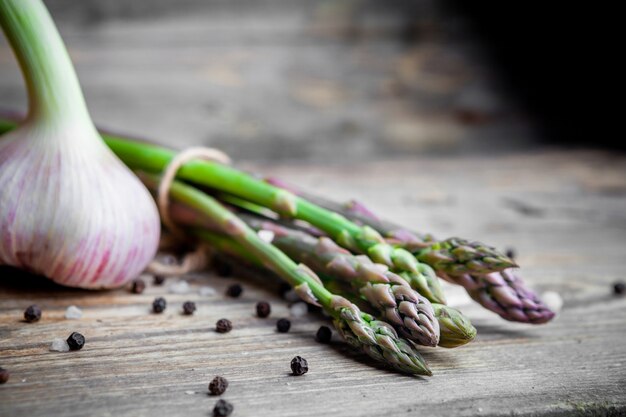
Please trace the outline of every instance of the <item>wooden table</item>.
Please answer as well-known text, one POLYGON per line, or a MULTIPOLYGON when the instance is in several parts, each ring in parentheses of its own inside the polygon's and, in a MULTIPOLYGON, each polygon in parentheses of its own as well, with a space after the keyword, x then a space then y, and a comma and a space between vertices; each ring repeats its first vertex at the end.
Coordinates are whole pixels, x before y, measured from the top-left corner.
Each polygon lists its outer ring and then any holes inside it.
POLYGON ((246 168, 282 176, 309 189, 337 198, 357 197, 388 217, 442 235, 470 236, 503 247, 515 247, 524 277, 537 291, 557 291, 564 298, 564 308, 554 321, 541 327, 507 322, 472 303, 459 287, 445 286, 452 305, 464 310, 479 331, 475 342, 458 349, 421 349, 435 374, 430 379, 403 376, 376 366, 338 340, 327 346, 315 342, 314 334, 325 318, 313 315, 294 319, 289 334, 275 332, 275 320, 289 315, 287 304, 276 295, 275 286, 238 276, 223 279, 210 272, 188 276, 192 291, 188 294, 172 294, 148 280, 147 290, 139 296, 124 289, 102 292, 73 290, 5 276, 0 279, 0 366, 11 370, 11 380, 0 388, 0 416, 209 416, 216 399, 207 395, 207 384, 216 375, 224 375, 231 383, 223 397, 235 405, 235 416, 536 415, 623 415, 626 411, 626 348, 626 298, 612 295, 612 282, 625 278, 626 209, 626 157, 599 152, 547 151, 498 157, 427 158, 344 166, 247 164, 246 168), (88 338, 84 350, 58 354, 47 350, 52 339, 68 335, 77 330, 88 338), (297 354, 309 360, 310 372, 301 377, 290 376, 289 362, 297 354), (30 325, 21 321, 23 310, 34 302, 44 310, 42 321, 30 325), (255 317, 255 303, 261 299, 272 302, 272 316, 266 320, 255 317), (214 332, 214 323, 222 316, 233 320, 234 330, 226 335, 214 332), (168 307, 163 315, 150 314, 151 301, 158 296, 167 297, 168 307), (244 295, 234 300, 223 295, 227 286, 237 281, 244 285, 244 295), (63 318, 68 305, 78 305, 84 312, 84 318, 72 321, 63 318), (191 317, 181 315, 181 304, 188 299, 196 301, 199 310, 191 317), (216 296, 200 296, 197 289, 208 284, 216 289, 216 296))

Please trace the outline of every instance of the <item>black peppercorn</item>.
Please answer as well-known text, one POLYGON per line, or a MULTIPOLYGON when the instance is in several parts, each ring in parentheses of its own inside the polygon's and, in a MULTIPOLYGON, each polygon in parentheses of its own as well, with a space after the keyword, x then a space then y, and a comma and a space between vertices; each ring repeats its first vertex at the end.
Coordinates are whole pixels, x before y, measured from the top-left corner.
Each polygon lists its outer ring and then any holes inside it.
POLYGON ((152 305, 154 314, 155 313, 162 313, 166 308, 167 303, 165 299, 161 297, 159 297, 154 300, 152 305))
POLYGON ((131 287, 131 292, 135 294, 140 294, 144 291, 146 286, 145 282, 141 279, 136 279, 132 282, 131 287))
POLYGON ((257 303, 256 308, 257 316, 261 318, 265 318, 269 316, 271 312, 271 307, 269 303, 264 301, 262 301, 257 303))
POLYGON ((320 343, 322 343, 326 344, 330 342, 332 335, 331 329, 327 326, 321 326, 318 330, 316 334, 316 340, 320 343))
POLYGON ((195 312, 196 308, 196 306, 194 302, 190 301, 186 301, 183 305, 183 313, 186 315, 191 315, 195 312))
POLYGON ((210 383, 208 387, 209 391, 211 395, 219 396, 225 392, 229 384, 228 382, 224 377, 220 376, 216 376, 210 383))
POLYGON ((287 318, 282 318, 278 320, 276 324, 278 332, 285 333, 289 331, 291 324, 291 323, 287 318))
POLYGON ((512 248, 507 248, 505 254, 506 256, 512 260, 514 260, 516 256, 516 253, 514 249, 512 248))
POLYGON ((30 305, 24 312, 24 317, 25 321, 30 322, 35 322, 39 320, 40 320, 42 313, 40 308, 36 305, 30 305))
POLYGON ((226 319, 221 319, 217 321, 216 326, 216 331, 219 333, 226 333, 231 331, 232 329, 232 323, 230 320, 226 319))
POLYGON ((8 382, 10 375, 9 371, 5 369, 0 367, 0 384, 4 384, 4 383, 8 382))
POLYGON ((85 343, 85 339, 83 335, 79 333, 75 332, 73 332, 68 338, 67 340, 70 350, 78 350, 82 349, 85 343))
POLYGON ((166 277, 162 275, 154 275, 154 285, 158 285, 158 286, 162 285, 165 281, 166 277))
POLYGON ((292 359, 291 364, 291 369, 293 373, 293 375, 298 376, 300 376, 308 372, 308 364, 307 360, 299 356, 297 356, 292 359))
POLYGON ((242 286, 239 284, 234 284, 230 286, 229 286, 226 293, 229 296, 235 298, 239 297, 242 294, 243 290, 242 286))
POLYGON ((618 295, 623 295, 626 291, 626 285, 624 282, 620 281, 615 283, 614 282, 613 289, 615 294, 618 295))
POLYGON ((233 405, 228 402, 224 400, 220 399, 221 400, 218 400, 214 407, 213 412, 213 416, 216 417, 225 417, 229 416, 232 412, 234 407, 233 406, 233 405))

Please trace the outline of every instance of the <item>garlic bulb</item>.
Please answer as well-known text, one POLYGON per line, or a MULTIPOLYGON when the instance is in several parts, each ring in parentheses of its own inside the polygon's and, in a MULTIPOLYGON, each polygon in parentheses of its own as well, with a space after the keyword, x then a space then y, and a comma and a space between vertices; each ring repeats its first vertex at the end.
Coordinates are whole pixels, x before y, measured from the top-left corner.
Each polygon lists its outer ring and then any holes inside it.
POLYGON ((0 22, 19 60, 29 93, 29 116, 17 129, 0 137, 0 264, 15 266, 44 275, 61 284, 85 288, 108 288, 120 286, 137 276, 156 254, 160 231, 159 215, 152 197, 138 179, 105 145, 91 121, 73 68, 61 39, 41 0, 0 0, 0 22))

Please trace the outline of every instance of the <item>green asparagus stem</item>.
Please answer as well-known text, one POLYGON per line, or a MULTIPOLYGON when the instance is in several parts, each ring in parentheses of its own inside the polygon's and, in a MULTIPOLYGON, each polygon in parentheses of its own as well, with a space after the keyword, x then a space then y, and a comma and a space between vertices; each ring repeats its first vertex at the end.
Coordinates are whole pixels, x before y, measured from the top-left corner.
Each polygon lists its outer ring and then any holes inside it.
MULTIPOLYGON (((376 262, 389 266, 391 270, 404 278, 415 289, 431 301, 445 304, 445 298, 439 282, 433 270, 428 265, 418 262, 412 254, 406 250, 389 245, 378 232, 369 227, 362 227, 350 221, 343 216, 318 206, 285 190, 273 186, 231 167, 212 162, 195 160, 187 163, 178 171, 177 178, 228 193, 253 203, 269 208, 283 216, 301 219, 324 231, 342 246, 354 251, 366 254, 376 262)), ((158 146, 111 135, 103 135, 104 140, 117 156, 132 169, 155 173, 161 172, 174 157, 175 152, 158 146)), ((0 128, 11 128, 9 123, 1 123, 0 128)))
MULTIPOLYGON (((189 185, 174 181, 170 189, 170 197, 210 219, 213 224, 218 225, 220 232, 232 239, 251 255, 260 260, 265 267, 275 273, 294 287, 299 295, 307 302, 320 305, 333 319, 334 324, 338 331, 349 344, 362 350, 371 357, 389 365, 402 372, 423 375, 432 374, 420 354, 406 341, 398 336, 394 329, 385 322, 377 320, 372 316, 359 310, 357 306, 340 296, 333 294, 324 288, 319 278, 305 265, 295 263, 279 249, 263 240, 234 214, 228 210, 213 198, 189 185)), ((159 180, 158 176, 141 172, 140 177, 153 190, 159 180)), ((198 231, 195 235, 206 240, 206 232, 198 231)))

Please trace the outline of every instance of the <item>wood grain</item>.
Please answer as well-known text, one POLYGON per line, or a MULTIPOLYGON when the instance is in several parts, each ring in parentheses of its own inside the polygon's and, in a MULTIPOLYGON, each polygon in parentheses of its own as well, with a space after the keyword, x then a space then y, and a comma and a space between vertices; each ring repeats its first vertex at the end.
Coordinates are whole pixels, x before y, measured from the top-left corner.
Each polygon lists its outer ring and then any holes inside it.
POLYGON ((0 416, 208 416, 216 399, 207 395, 207 385, 214 375, 224 375, 231 383, 224 397, 235 405, 235 416, 335 416, 424 415, 435 416, 538 415, 625 415, 626 299, 611 295, 611 282, 624 278, 626 235, 626 158, 602 153, 578 152, 544 152, 495 158, 429 158, 332 167, 288 165, 250 165, 246 168, 287 178, 311 190, 340 199, 356 197, 405 224, 444 236, 455 234, 473 237, 504 247, 515 246, 525 279, 540 291, 557 291, 564 297, 564 310, 550 325, 537 326, 508 323, 471 302, 459 287, 445 286, 452 304, 464 310, 478 329, 477 341, 458 349, 422 349, 435 374, 430 378, 406 377, 378 367, 337 340, 323 346, 314 341, 315 330, 326 321, 316 314, 294 319, 289 334, 276 334, 275 320, 288 315, 287 304, 276 295, 275 285, 241 276, 222 278, 208 272, 188 277, 193 292, 185 295, 168 294, 166 288, 149 284, 144 294, 136 295, 124 290, 91 292, 67 289, 4 274, 0 282, 0 366, 11 370, 11 380, 0 388, 0 416), (47 351, 52 338, 68 336, 71 331, 79 331, 87 337, 86 347, 79 352, 55 353, 47 351), (302 377, 289 376, 289 361, 298 354, 309 360, 310 372, 302 377), (41 322, 28 324, 21 321, 23 311, 30 303, 38 303, 45 312, 41 322), (169 306, 163 315, 150 314, 150 304, 155 296, 166 296, 169 306), (273 310, 269 319, 254 317, 256 301, 270 300, 273 310), (73 303, 84 310, 84 318, 74 321, 63 319, 64 309, 73 303), (213 324, 224 316, 234 321, 234 331, 217 335, 213 324), (241 299, 224 297, 226 286, 240 281, 245 289, 241 299), (199 310, 191 317, 180 314, 183 301, 195 300, 199 310), (202 297, 196 292, 202 284, 217 288, 217 295, 202 297), (520 204, 536 210, 520 209, 520 204))

